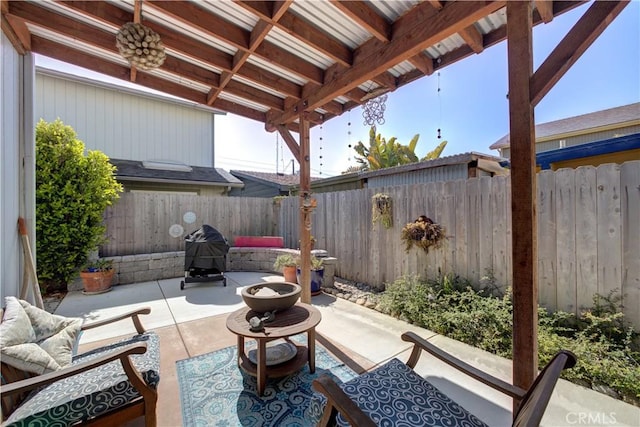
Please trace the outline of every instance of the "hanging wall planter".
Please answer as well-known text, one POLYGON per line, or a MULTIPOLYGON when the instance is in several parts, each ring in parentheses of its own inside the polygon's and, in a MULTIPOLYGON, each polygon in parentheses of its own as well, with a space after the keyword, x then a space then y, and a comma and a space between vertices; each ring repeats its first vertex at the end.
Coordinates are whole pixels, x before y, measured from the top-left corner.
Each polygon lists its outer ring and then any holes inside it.
POLYGON ((401 237, 405 244, 405 250, 409 251, 414 245, 423 249, 427 254, 430 248, 439 248, 446 237, 444 228, 438 224, 434 223, 431 219, 423 215, 415 221, 407 224, 403 227, 401 237))
POLYGON ((386 194, 380 193, 376 193, 372 198, 372 224, 374 227, 377 222, 381 222, 383 226, 387 229, 391 228, 393 226, 392 207, 392 201, 390 196, 386 194))

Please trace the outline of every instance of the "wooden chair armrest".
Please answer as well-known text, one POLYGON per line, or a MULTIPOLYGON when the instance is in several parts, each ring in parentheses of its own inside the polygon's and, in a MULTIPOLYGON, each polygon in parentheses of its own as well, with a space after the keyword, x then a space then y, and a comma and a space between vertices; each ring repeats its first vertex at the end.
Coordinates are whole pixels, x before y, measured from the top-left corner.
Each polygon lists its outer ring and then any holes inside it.
POLYGON ((347 420, 351 425, 361 427, 375 427, 376 425, 344 392, 336 382, 330 377, 326 375, 322 375, 314 380, 312 384, 314 389, 323 394, 327 397, 327 404, 324 410, 322 419, 318 425, 322 427, 327 426, 336 416, 335 410, 339 411, 347 420))
POLYGON ((131 317, 135 326, 137 332, 141 334, 145 332, 145 330, 138 316, 142 314, 148 314, 152 311, 150 307, 143 307, 106 319, 89 323, 82 325, 81 330, 86 330, 109 324, 118 321, 131 317))
POLYGON ((132 366, 128 357, 129 355, 146 353, 147 348, 147 344, 143 342, 130 344, 91 360, 73 365, 53 372, 6 384, 0 386, 0 394, 7 395, 24 392, 50 384, 60 380, 89 370, 112 361, 120 359, 127 374, 132 382, 137 383, 137 379, 132 379, 128 371, 132 366))
POLYGON ((526 391, 478 369, 455 357, 434 345, 416 334, 412 332, 404 332, 401 337, 403 341, 412 342, 414 346, 407 364, 410 368, 414 369, 420 357, 422 349, 426 351, 437 358, 475 379, 513 398, 520 400, 524 397, 526 391))

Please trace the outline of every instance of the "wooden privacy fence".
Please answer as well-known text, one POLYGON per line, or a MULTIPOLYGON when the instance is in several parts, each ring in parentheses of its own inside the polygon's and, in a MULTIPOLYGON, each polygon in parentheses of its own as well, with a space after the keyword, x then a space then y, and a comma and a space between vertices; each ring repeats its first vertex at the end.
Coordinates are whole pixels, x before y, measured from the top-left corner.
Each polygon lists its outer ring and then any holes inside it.
MULTIPOLYGON (((312 233, 317 241, 316 247, 326 249, 338 259, 336 276, 380 287, 404 275, 415 274, 431 278, 440 273, 458 275, 480 286, 483 278, 492 275, 502 290, 511 285, 512 264, 511 251, 511 201, 509 176, 316 194, 318 205, 312 216, 312 233), (432 249, 428 254, 415 247, 407 253, 400 237, 404 225, 415 220, 419 215, 426 215, 445 228, 447 239, 440 249, 432 249), (381 223, 372 228, 371 200, 373 195, 382 192, 390 195, 393 203, 393 226, 386 230, 381 223)), ((538 173, 538 260, 540 304, 548 308, 576 312, 581 308, 591 306, 594 294, 607 295, 616 289, 622 297, 626 316, 640 330, 640 160, 618 165, 612 164, 538 173)), ((101 255, 108 256, 184 250, 184 236, 204 224, 212 225, 232 242, 236 235, 282 235, 287 247, 298 248, 299 201, 297 197, 286 198, 278 203, 266 198, 206 197, 152 193, 126 193, 107 213, 108 243, 101 248, 101 255), (183 227, 183 233, 175 238, 170 233, 171 227, 176 225, 183 227), (197 217, 193 223, 187 222, 189 211, 197 217)))
MULTIPOLYGON (((407 274, 416 274, 433 279, 439 272, 458 275, 478 285, 491 274, 502 290, 511 285, 512 264, 511 249, 511 200, 510 177, 486 177, 467 180, 317 194, 318 206, 313 215, 312 233, 318 241, 316 247, 325 248, 339 260, 335 275, 373 285, 380 285, 407 274), (407 253, 400 237, 403 225, 416 219, 419 215, 426 215, 444 227, 448 238, 441 248, 430 250, 428 254, 415 247, 407 253), (385 229, 380 223, 372 227, 371 200, 373 195, 382 192, 390 195, 393 203, 393 228, 385 229)), ((575 313, 581 308, 592 306, 592 297, 597 293, 605 296, 615 290, 623 297, 625 315, 640 329, 640 160, 618 165, 613 164, 555 171, 544 171, 538 174, 538 219, 539 294, 541 306, 575 313)), ((296 198, 284 200, 280 216, 280 228, 288 246, 297 241, 298 213, 296 198)))
POLYGON ((117 203, 105 212, 108 242, 100 247, 100 256, 113 256, 178 251, 184 250, 184 236, 198 229, 202 224, 207 224, 217 229, 232 243, 234 237, 240 235, 260 236, 265 235, 278 235, 277 210, 272 199, 262 198, 210 197, 164 193, 143 192, 123 193, 117 203))

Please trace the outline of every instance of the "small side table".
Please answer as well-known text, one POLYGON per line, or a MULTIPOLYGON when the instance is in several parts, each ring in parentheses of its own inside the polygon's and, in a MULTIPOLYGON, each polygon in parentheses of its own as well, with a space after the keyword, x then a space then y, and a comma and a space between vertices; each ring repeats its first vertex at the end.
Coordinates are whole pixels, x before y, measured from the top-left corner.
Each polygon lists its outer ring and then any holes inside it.
POLYGON ((276 312, 275 320, 265 324, 264 330, 259 332, 252 332, 250 328, 249 319, 255 316, 259 318, 263 314, 255 312, 248 307, 243 308, 232 313, 227 318, 226 325, 227 329, 238 336, 237 346, 238 354, 238 365, 245 372, 257 378, 258 394, 262 395, 264 391, 267 377, 277 378, 288 375, 297 371, 303 367, 305 363, 309 363, 310 372, 315 372, 315 328, 321 319, 321 314, 316 308, 308 304, 298 302, 290 308, 281 312, 276 312), (284 338, 305 332, 307 333, 307 346, 297 345, 297 354, 292 360, 276 365, 266 366, 266 345, 269 341, 284 338), (257 364, 252 363, 245 352, 245 338, 257 340, 257 364))

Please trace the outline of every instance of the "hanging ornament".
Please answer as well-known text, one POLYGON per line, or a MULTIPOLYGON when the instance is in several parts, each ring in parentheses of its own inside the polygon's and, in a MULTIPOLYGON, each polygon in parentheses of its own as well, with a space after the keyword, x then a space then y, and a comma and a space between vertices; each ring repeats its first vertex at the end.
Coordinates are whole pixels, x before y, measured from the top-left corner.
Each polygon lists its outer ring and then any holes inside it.
POLYGON ((322 165, 323 167, 322 158, 323 160, 322 152, 322 148, 323 138, 322 134, 323 130, 323 126, 321 123, 320 128, 319 147, 321 155, 320 153, 319 157, 320 161, 319 165, 320 167, 319 174, 322 175, 322 165))
POLYGON ((165 49, 159 35, 150 28, 139 23, 128 22, 119 29, 116 35, 116 45, 121 55, 132 65, 141 70, 150 70, 161 66, 166 58, 165 49))
MULTIPOLYGON (((441 90, 440 83, 440 72, 438 72, 437 75, 437 91, 439 107, 439 120, 441 126, 442 120, 442 103, 440 94, 441 90)), ((437 128, 437 139, 441 139, 441 128, 437 128)))
POLYGON ((384 114, 386 107, 387 94, 384 94, 377 97, 368 100, 362 105, 363 111, 364 122, 363 124, 371 127, 375 127, 376 123, 382 125, 385 123, 384 114))

